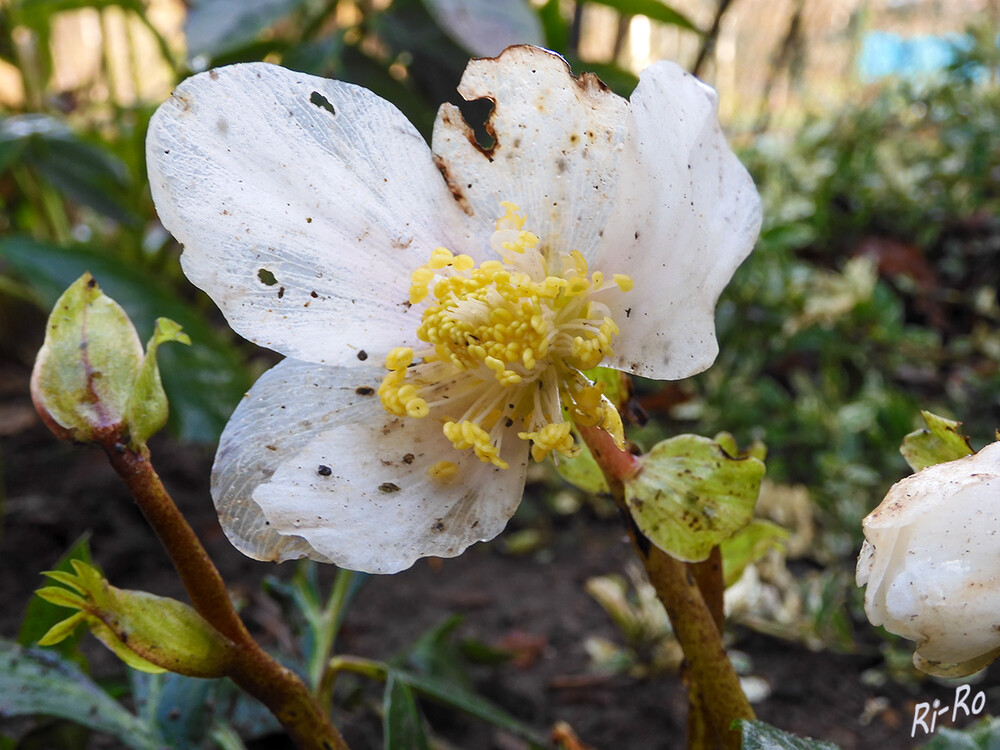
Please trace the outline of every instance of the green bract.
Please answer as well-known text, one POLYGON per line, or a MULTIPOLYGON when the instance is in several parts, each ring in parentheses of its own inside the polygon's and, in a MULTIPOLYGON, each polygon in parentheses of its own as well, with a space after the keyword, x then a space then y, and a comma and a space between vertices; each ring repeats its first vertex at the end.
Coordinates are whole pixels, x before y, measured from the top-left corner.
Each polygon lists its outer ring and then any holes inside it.
POLYGON ((57 436, 66 440, 128 442, 136 449, 143 450, 147 439, 166 423, 168 408, 155 358, 157 346, 164 341, 191 342, 177 324, 165 319, 159 319, 145 357, 136 331, 122 308, 102 292, 93 277, 88 272, 70 286, 57 302, 48 320, 45 341, 36 360, 31 382, 33 401, 42 418, 57 436))
POLYGON ((51 571, 44 574, 66 587, 50 586, 38 590, 36 594, 47 602, 77 610, 69 617, 52 627, 38 642, 43 646, 53 645, 68 637, 81 622, 130 667, 147 672, 170 671, 194 677, 219 677, 226 674, 232 658, 234 646, 190 607, 176 600, 157 596, 145 592, 118 589, 108 584, 97 569, 78 560, 72 560, 75 575, 64 571, 51 571))
POLYGON ((625 482, 626 501, 633 519, 640 530, 652 543, 676 558, 686 561, 704 560, 714 547, 737 532, 751 521, 761 481, 765 471, 763 462, 753 457, 734 458, 715 441, 695 435, 681 435, 658 444, 640 459, 642 467, 638 474, 625 482))
POLYGON ((900 452, 914 471, 919 471, 930 466, 955 460, 973 454, 967 438, 958 431, 962 423, 941 417, 927 411, 920 412, 928 428, 915 431, 906 436, 900 448, 900 452))

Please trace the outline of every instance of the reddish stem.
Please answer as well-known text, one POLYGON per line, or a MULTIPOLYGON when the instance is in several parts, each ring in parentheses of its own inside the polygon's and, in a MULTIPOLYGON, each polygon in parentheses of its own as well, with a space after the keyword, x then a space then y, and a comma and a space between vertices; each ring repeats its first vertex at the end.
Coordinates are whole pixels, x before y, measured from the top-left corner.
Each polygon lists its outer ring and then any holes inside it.
POLYGON ((224 581, 196 535, 169 495, 148 459, 119 442, 108 442, 103 444, 112 465, 124 480, 141 510, 169 554, 196 611, 238 647, 229 677, 238 685, 266 705, 283 726, 297 746, 303 750, 349 750, 347 745, 324 711, 319 706, 299 677, 267 654, 251 636, 233 606, 224 581))
MULTIPOLYGON (((703 595, 694 572, 688 565, 672 557, 645 538, 633 522, 627 524, 633 546, 646 569, 649 579, 666 609, 678 640, 686 657, 693 717, 689 727, 688 747, 718 747, 727 750, 739 750, 741 743, 740 734, 730 728, 735 719, 754 719, 755 715, 744 693, 723 645, 721 634, 722 606, 710 606, 703 595)), ((604 473, 613 497, 627 519, 631 519, 626 501, 625 484, 642 470, 641 459, 619 448, 608 432, 596 428, 578 427, 581 435, 604 473)), ((721 559, 714 551, 701 572, 712 600, 717 601, 721 595, 721 559)))

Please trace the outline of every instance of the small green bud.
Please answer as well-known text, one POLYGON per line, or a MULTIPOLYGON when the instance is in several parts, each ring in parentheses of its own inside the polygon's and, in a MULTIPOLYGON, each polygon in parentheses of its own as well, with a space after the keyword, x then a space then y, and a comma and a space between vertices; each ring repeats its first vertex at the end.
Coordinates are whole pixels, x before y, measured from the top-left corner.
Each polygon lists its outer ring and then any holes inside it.
POLYGON ((143 592, 115 588, 105 580, 97 569, 78 560, 72 560, 75 575, 64 571, 49 571, 44 574, 65 586, 49 586, 35 591, 37 595, 50 603, 77 610, 66 619, 52 627, 38 642, 43 646, 53 645, 68 637, 81 622, 130 667, 147 672, 170 671, 189 676, 210 678, 226 676, 236 647, 189 606, 176 600, 143 592))
POLYGON ((176 324, 165 319, 159 319, 145 357, 138 335, 123 309, 101 291, 89 272, 72 284, 58 300, 48 321, 45 340, 36 360, 31 381, 32 399, 42 419, 59 439, 86 442, 126 442, 143 452, 147 439, 164 425, 167 415, 167 404, 155 358, 157 346, 164 341, 191 342, 176 324))
POLYGON ((928 411, 920 411, 927 428, 911 432, 904 438, 900 451, 907 462, 914 471, 919 471, 930 466, 959 459, 974 453, 967 438, 958 431, 962 423, 938 416, 928 411))
POLYGON ((679 560, 694 562, 706 559, 713 548, 732 536, 751 521, 765 467, 762 461, 749 455, 734 457, 717 442, 696 435, 681 435, 659 443, 639 459, 641 467, 638 473, 625 481, 626 504, 637 527, 653 544, 679 560))

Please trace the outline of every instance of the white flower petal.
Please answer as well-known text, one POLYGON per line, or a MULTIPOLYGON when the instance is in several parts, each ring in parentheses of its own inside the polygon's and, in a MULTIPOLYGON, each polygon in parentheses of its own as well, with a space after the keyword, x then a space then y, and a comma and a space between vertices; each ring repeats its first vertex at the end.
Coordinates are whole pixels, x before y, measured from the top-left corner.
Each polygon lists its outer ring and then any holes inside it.
POLYGON ((413 341, 418 315, 408 312, 409 276, 437 245, 464 245, 466 218, 444 184, 424 140, 396 108, 365 89, 264 64, 241 64, 215 70, 185 80, 152 118, 146 146, 152 193, 162 222, 183 245, 182 266, 190 279, 214 298, 235 330, 252 341, 305 361, 345 362, 365 350, 377 361, 389 348, 413 341))
POLYGON ((590 73, 576 79, 562 57, 535 47, 518 46, 506 49, 497 59, 473 59, 467 67, 458 91, 468 100, 488 98, 496 104, 489 122, 496 144, 483 150, 457 108, 447 103, 439 110, 432 141, 433 151, 454 195, 465 200, 473 214, 481 243, 487 244, 496 218, 503 213, 499 201, 513 201, 526 219, 526 227, 548 244, 548 251, 560 254, 576 249, 589 256, 600 241, 598 234, 614 208, 619 152, 623 138, 627 104, 590 73))
POLYGON ((616 296, 609 306, 622 332, 613 344, 616 355, 607 364, 652 379, 680 379, 709 368, 718 351, 714 322, 715 303, 734 271, 754 246, 761 220, 760 199, 749 175, 728 146, 717 119, 717 98, 714 91, 671 62, 660 62, 645 70, 630 100, 629 135, 622 155, 616 208, 592 266, 606 273, 628 274, 636 284, 631 292, 616 296))
POLYGON ((223 435, 213 474, 213 491, 222 524, 236 547, 253 558, 277 561, 305 556, 344 567, 374 573, 389 573, 408 568, 419 556, 455 556, 474 542, 488 540, 501 531, 521 500, 527 463, 528 443, 516 439, 505 441, 501 454, 511 467, 502 471, 475 458, 470 451, 456 452, 433 417, 397 419, 384 411, 377 396, 367 390, 379 386, 367 367, 327 367, 286 359, 260 379, 238 408, 223 435), (444 459, 459 465, 459 474, 447 484, 428 478, 427 468, 444 459))

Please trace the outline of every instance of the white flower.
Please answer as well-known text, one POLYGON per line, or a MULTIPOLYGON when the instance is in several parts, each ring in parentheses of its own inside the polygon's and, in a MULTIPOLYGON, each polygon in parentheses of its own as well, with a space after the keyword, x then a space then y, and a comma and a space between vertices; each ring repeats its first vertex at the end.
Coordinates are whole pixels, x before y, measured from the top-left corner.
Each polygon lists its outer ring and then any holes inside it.
POLYGON ((863 521, 865 540, 857 565, 857 584, 866 587, 865 610, 871 623, 918 643, 913 663, 925 672, 942 676, 964 676, 983 668, 1000 654, 1000 443, 994 443, 972 456, 928 467, 894 485, 878 508, 863 521))
POLYGON ((761 208, 752 181, 726 144, 717 120, 715 93, 669 62, 648 68, 629 102, 615 95, 593 76, 573 77, 561 57, 522 45, 468 65, 459 90, 468 99, 489 98, 495 105, 487 127, 496 143, 482 147, 454 105, 440 107, 430 148, 398 109, 365 89, 264 64, 235 65, 186 80, 150 122, 147 151, 152 193, 162 221, 183 246, 182 265, 189 278, 213 297, 236 332, 287 357, 252 387, 222 436, 213 476, 213 493, 223 527, 235 545, 253 558, 279 560, 305 556, 364 571, 396 572, 423 555, 451 556, 500 532, 521 499, 528 456, 574 452, 563 409, 580 422, 602 425, 620 438, 621 419, 578 370, 602 364, 652 378, 682 378, 708 368, 717 353, 713 318, 716 299, 757 238, 761 208))

